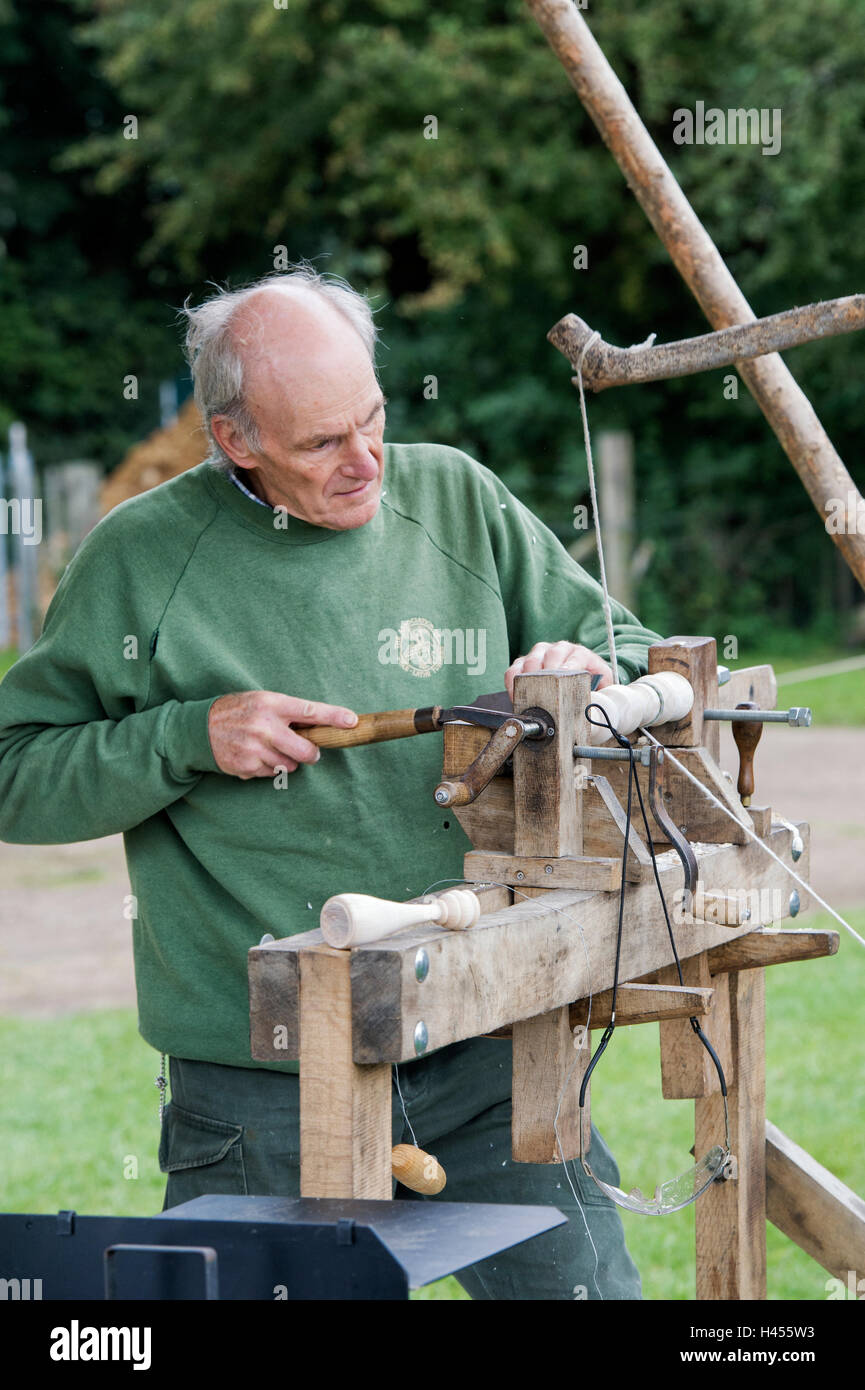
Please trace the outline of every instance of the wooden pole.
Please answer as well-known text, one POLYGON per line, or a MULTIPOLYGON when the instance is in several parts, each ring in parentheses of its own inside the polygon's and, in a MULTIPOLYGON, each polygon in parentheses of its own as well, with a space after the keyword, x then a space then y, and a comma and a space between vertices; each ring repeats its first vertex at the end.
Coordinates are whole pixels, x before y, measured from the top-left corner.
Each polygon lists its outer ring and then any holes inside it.
MULTIPOLYGON (((664 245, 713 327, 721 329, 754 321, 755 316, 713 242, 682 191, 588 27, 572 0, 525 0, 528 7, 566 71, 570 81, 664 245)), ((773 354, 737 364, 737 369, 760 407, 804 485, 818 513, 825 519, 837 513, 837 500, 847 504, 852 493, 854 517, 863 501, 810 403, 779 356, 773 354)), ((830 533, 860 585, 865 589, 865 537, 854 528, 830 533)))
MULTIPOLYGON (((766 1296, 765 994, 765 972, 760 968, 729 974, 729 1022, 732 1065, 725 1069, 728 1088, 731 1148, 736 1160, 736 1174, 731 1180, 713 1183, 695 1205, 696 1250, 696 1296, 702 1300, 764 1300, 766 1296)), ((724 1138, 723 1101, 717 1092, 695 1099, 695 1157, 699 1159, 724 1138)))
POLYGON ((859 294, 784 311, 750 323, 670 343, 621 349, 598 339, 588 346, 593 330, 576 314, 565 315, 549 332, 546 337, 576 366, 581 357, 584 387, 596 393, 620 385, 641 383, 699 373, 776 352, 826 337, 865 329, 865 295, 859 294))

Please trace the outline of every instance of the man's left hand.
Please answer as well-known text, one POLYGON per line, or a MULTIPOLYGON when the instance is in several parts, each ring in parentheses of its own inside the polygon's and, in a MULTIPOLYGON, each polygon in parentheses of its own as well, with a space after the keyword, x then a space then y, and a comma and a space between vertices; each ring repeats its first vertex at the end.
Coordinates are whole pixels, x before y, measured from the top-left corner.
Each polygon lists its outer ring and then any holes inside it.
POLYGON ((515 675, 547 670, 575 669, 588 671, 592 674, 601 674, 598 690, 613 683, 612 669, 602 658, 584 646, 564 641, 553 643, 537 642, 527 655, 516 658, 505 674, 505 686, 512 700, 515 675))

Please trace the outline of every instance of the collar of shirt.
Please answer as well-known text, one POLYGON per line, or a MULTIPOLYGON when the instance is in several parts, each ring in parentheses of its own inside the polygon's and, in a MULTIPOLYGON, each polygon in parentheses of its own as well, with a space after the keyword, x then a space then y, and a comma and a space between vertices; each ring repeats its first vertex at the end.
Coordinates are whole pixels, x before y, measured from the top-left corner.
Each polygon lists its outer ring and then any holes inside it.
POLYGON ((253 501, 272 510, 266 502, 251 491, 242 483, 233 470, 228 475, 230 479, 240 491, 253 501))

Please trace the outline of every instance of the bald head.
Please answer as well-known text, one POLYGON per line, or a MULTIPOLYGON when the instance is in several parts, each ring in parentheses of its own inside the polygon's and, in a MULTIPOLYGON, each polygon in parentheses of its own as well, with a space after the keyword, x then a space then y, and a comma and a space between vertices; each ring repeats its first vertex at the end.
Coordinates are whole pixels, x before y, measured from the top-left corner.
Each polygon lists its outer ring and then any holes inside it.
POLYGON ((243 365, 244 395, 247 411, 256 422, 280 399, 283 411, 280 426, 298 445, 321 426, 327 434, 336 422, 328 418, 333 406, 351 407, 375 382, 374 368, 366 345, 353 324, 332 304, 305 286, 280 288, 266 286, 249 298, 237 309, 230 322, 230 338, 243 365))
POLYGON ((273 275, 241 289, 216 293, 197 307, 183 306, 187 321, 186 352, 193 378, 195 395, 211 444, 210 464, 228 473, 234 461, 223 451, 210 423, 218 414, 235 420, 253 447, 257 446, 257 428, 246 401, 246 358, 251 372, 273 348, 275 336, 266 329, 279 311, 279 296, 288 306, 281 319, 280 336, 287 352, 290 343, 298 343, 297 352, 305 336, 309 351, 318 335, 327 320, 357 334, 374 368, 377 332, 369 302, 341 277, 316 272, 309 263, 300 263, 285 274, 273 275))
POLYGON ((241 371, 243 416, 219 411, 211 417, 211 432, 220 449, 247 484, 263 501, 309 523, 335 530, 355 529, 371 520, 379 506, 384 466, 383 441, 385 403, 364 336, 340 309, 303 285, 280 288, 269 284, 244 297, 225 325, 226 344, 241 371))

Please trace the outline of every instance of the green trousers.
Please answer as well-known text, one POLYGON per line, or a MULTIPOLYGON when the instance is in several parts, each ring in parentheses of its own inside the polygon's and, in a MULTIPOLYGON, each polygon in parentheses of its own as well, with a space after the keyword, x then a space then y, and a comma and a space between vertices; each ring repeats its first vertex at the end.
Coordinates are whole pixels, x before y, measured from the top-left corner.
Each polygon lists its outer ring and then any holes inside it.
MULTIPOLYGON (((567 1167, 578 1198, 576 1202, 562 1164, 515 1164, 511 1157, 511 1044, 502 1040, 477 1039, 443 1048, 426 1058, 398 1066, 393 1088, 393 1143, 413 1142, 406 1115, 420 1147, 434 1154, 447 1172, 447 1186, 439 1197, 423 1199, 396 1183, 395 1199, 557 1206, 568 1218, 567 1224, 456 1273, 456 1278, 473 1299, 576 1300, 632 1300, 641 1298, 639 1274, 625 1246, 623 1227, 616 1207, 573 1161, 567 1167)), ((297 1075, 170 1058, 171 1101, 165 1108, 159 1155, 161 1170, 168 1174, 165 1209, 208 1193, 299 1196, 299 1079, 297 1075)), ((591 1165, 603 1180, 619 1184, 617 1165, 598 1132, 592 1128, 591 1165)))

